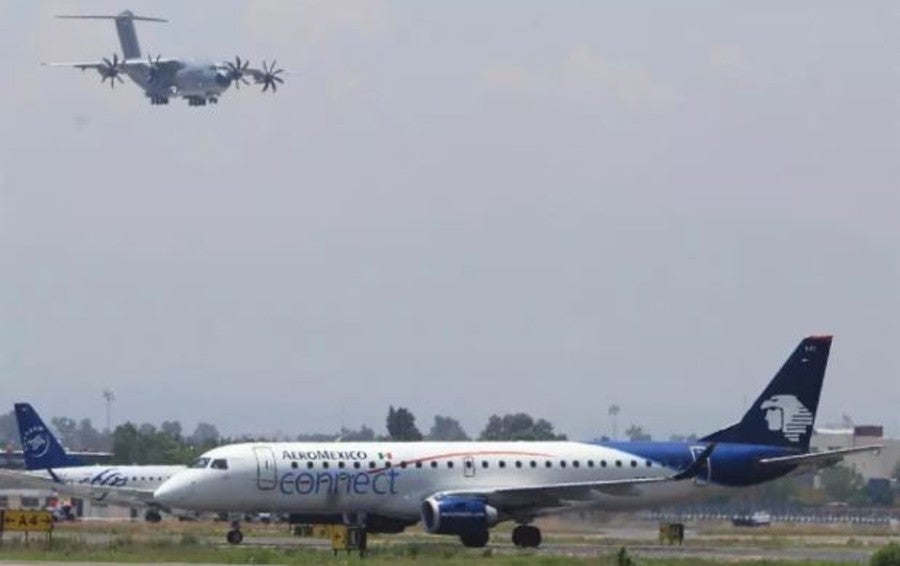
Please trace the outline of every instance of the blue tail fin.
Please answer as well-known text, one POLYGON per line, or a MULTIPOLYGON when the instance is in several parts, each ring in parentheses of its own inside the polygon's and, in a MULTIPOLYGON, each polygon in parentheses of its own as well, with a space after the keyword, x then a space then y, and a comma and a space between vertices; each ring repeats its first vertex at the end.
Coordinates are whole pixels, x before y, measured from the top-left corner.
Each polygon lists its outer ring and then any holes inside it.
POLYGON ((84 464, 79 459, 68 455, 62 446, 31 405, 26 403, 18 403, 14 405, 26 467, 28 470, 58 468, 76 466, 84 464))
POLYGON ((708 441, 766 445, 796 448, 804 451, 808 450, 831 344, 832 336, 809 336, 802 341, 740 422, 702 439, 708 441))

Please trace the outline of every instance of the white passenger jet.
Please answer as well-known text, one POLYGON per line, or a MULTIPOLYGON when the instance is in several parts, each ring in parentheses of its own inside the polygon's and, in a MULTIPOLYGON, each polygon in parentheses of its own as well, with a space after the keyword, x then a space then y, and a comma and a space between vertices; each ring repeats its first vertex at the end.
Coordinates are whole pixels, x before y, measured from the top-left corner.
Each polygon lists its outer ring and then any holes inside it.
POLYGON ((0 470, 0 475, 26 485, 40 489, 50 489, 67 496, 88 499, 96 502, 145 509, 145 519, 150 522, 157 522, 161 520, 160 510, 170 510, 153 499, 154 490, 177 472, 184 470, 186 466, 160 465, 84 465, 79 458, 69 455, 30 404, 17 402, 14 407, 20 434, 27 471, 0 470))
MULTIPOLYGON (((740 422, 692 443, 662 442, 423 442, 321 443, 251 443, 223 446, 205 453, 193 466, 165 482, 154 494, 158 502, 179 508, 228 512, 279 512, 295 514, 294 521, 356 524, 371 532, 397 532, 421 520, 427 532, 459 536, 465 547, 483 547, 489 540, 489 529, 501 521, 514 520, 513 543, 521 547, 537 547, 541 541, 541 531, 531 523, 536 517, 584 508, 635 509, 718 495, 778 478, 800 469, 833 464, 846 454, 880 448, 873 446, 809 453, 809 443, 831 343, 831 336, 814 336, 804 339, 740 422)), ((234 526, 226 539, 239 544, 243 534, 234 526)))

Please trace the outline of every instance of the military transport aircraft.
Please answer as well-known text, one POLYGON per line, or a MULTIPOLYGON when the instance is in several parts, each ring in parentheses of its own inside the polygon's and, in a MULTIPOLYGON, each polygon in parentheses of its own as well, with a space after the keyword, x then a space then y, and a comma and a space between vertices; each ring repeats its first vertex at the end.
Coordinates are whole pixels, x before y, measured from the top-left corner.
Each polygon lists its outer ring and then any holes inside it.
POLYGON ((26 403, 17 403, 14 407, 21 438, 27 471, 0 470, 0 475, 22 484, 41 489, 51 489, 68 496, 88 499, 97 502, 145 509, 145 519, 150 522, 158 522, 161 518, 160 510, 171 510, 154 501, 153 494, 155 489, 177 472, 183 470, 185 466, 161 465, 86 465, 77 457, 68 454, 31 405, 26 403))
MULTIPOLYGON (((586 508, 633 509, 728 493, 732 489, 764 483, 795 471, 834 464, 846 454, 880 448, 873 446, 810 453, 809 444, 831 343, 831 336, 812 336, 803 340, 740 422, 692 443, 660 442, 494 442, 251 443, 224 446, 208 451, 188 469, 175 475, 156 490, 155 500, 178 508, 230 512, 282 512, 294 514, 303 522, 356 524, 371 532, 397 532, 421 520, 427 532, 459 536, 464 546, 481 547, 488 543, 489 529, 504 519, 518 522, 511 535, 514 545, 533 548, 541 543, 541 532, 531 522, 539 516, 586 508)), ((228 542, 239 543, 243 536, 236 525, 227 535, 228 542)))
POLYGON ((262 91, 275 93, 279 85, 283 84, 282 69, 278 68, 275 59, 270 65, 263 61, 261 68, 250 67, 250 62, 235 56, 234 61, 204 62, 189 61, 175 58, 164 58, 160 55, 142 57, 133 21, 165 22, 165 19, 137 16, 126 10, 115 16, 97 15, 69 15, 56 17, 67 19, 91 19, 114 20, 123 54, 122 60, 117 54, 92 62, 46 63, 50 66, 62 66, 78 68, 82 70, 95 69, 103 82, 109 81, 111 89, 118 82, 123 84, 122 73, 144 90, 152 105, 168 104, 170 97, 186 98, 190 106, 202 106, 208 103, 217 103, 219 96, 232 85, 239 89, 241 84, 248 85, 247 76, 262 87, 262 91))

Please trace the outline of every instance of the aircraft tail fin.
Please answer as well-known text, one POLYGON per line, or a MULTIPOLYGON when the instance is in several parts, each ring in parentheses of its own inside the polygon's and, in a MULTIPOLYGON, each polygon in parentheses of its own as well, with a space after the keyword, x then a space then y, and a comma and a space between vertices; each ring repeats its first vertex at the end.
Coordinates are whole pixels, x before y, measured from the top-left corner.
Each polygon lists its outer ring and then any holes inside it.
POLYGON ((135 16, 130 10, 126 10, 115 16, 99 15, 62 15, 57 17, 63 19, 91 19, 114 20, 122 51, 125 59, 133 59, 141 57, 141 52, 134 25, 134 21, 143 21, 166 22, 167 20, 159 18, 140 16, 135 16))
POLYGON ((31 405, 26 403, 17 403, 14 407, 26 466, 27 470, 45 469, 76 466, 84 464, 81 460, 67 454, 62 446, 31 405))
POLYGON ((704 441, 780 446, 808 450, 832 340, 832 336, 809 336, 801 342, 740 422, 703 438, 704 441))

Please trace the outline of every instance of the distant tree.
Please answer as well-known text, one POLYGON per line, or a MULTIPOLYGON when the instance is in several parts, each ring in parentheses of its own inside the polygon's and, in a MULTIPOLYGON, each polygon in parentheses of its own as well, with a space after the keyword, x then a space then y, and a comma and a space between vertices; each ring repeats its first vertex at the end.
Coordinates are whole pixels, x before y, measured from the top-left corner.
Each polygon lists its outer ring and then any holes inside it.
POLYGON ((399 407, 396 409, 390 405, 386 423, 389 436, 392 440, 399 441, 415 441, 422 440, 423 436, 416 426, 414 416, 406 407, 399 407))
POLYGON ((829 500, 845 502, 853 504, 859 504, 864 502, 866 498, 864 481, 861 475, 854 469, 848 466, 838 465, 821 470, 819 474, 822 488, 829 500))
POLYGON ((371 441, 375 439, 375 435, 373 430, 365 425, 362 425, 358 430, 343 428, 341 429, 339 437, 340 441, 348 442, 353 441, 359 441, 363 442, 367 441, 371 441))
POLYGON ((631 442, 640 441, 648 441, 652 440, 651 435, 645 433, 642 427, 637 425, 632 424, 627 430, 626 428, 625 434, 631 442))
POLYGON ((182 427, 179 421, 164 421, 160 426, 160 431, 167 436, 176 441, 180 441, 182 437, 182 427))
POLYGON ((434 418, 434 423, 431 428, 427 437, 429 440, 450 441, 469 441, 469 437, 456 419, 446 416, 436 415, 434 418))
POLYGON ((51 419, 52 426, 58 435, 58 439, 62 445, 69 449, 78 450, 82 448, 78 440, 78 426, 75 420, 65 417, 55 417, 51 419))
POLYGON ((201 422, 196 425, 195 429, 190 438, 190 441, 197 446, 208 446, 216 444, 220 438, 219 430, 213 425, 205 422, 201 422))
POLYGON ((534 420, 531 416, 525 413, 517 413, 515 414, 506 414, 501 417, 495 414, 491 416, 485 428, 479 437, 480 440, 565 440, 566 436, 562 434, 555 434, 552 424, 543 419, 534 420))
POLYGON ((9 412, 10 413, 0 415, 0 442, 5 446, 11 446, 9 447, 19 446, 20 440, 17 423, 14 410, 9 412))
POLYGON ((670 442, 688 443, 692 443, 698 440, 698 434, 683 435, 677 434, 672 434, 669 439, 670 442))
POLYGON ((79 421, 77 429, 78 447, 83 450, 88 450, 97 451, 104 450, 109 448, 108 440, 107 436, 94 428, 90 419, 85 418, 79 421))
POLYGON ((194 457, 195 453, 191 448, 150 424, 146 423, 136 426, 131 421, 117 427, 113 434, 113 457, 114 463, 127 464, 169 464, 186 463, 194 457))
POLYGON ((112 435, 113 463, 120 464, 142 464, 142 449, 140 439, 140 434, 136 426, 130 421, 116 427, 112 435))

